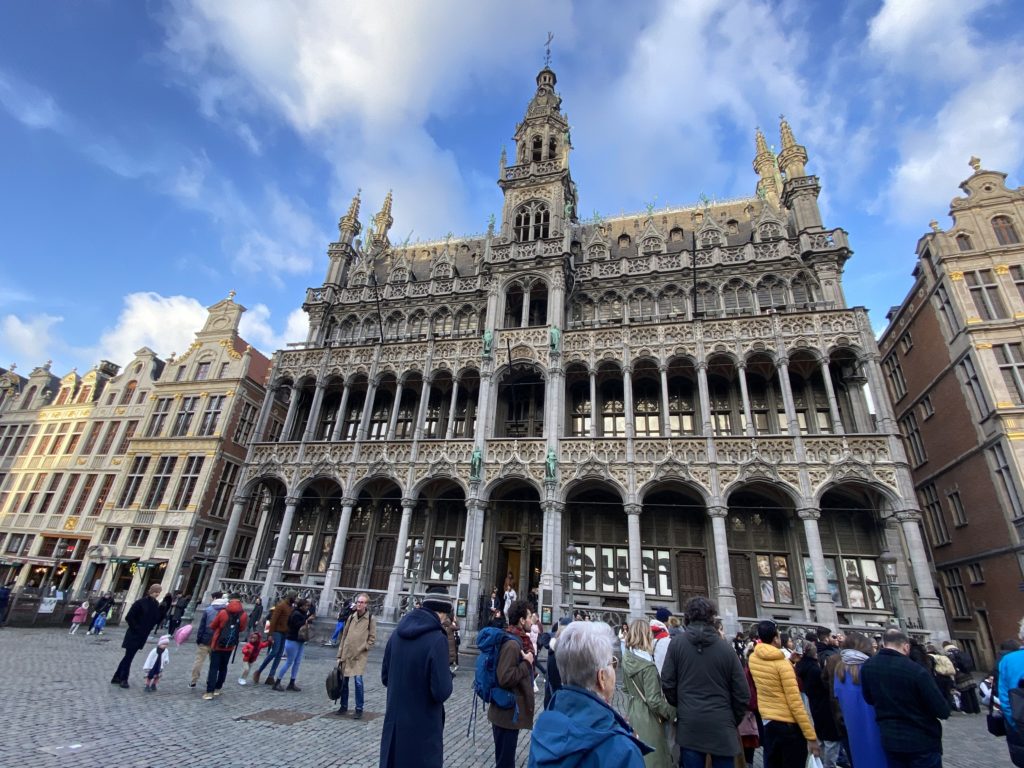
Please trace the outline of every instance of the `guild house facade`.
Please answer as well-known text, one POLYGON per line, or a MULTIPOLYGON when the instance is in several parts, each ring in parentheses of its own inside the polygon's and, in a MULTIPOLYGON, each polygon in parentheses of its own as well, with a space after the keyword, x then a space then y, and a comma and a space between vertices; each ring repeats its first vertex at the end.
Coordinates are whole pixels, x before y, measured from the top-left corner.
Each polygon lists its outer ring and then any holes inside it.
POLYGON ((509 580, 521 596, 535 589, 542 615, 559 616, 571 606, 614 622, 666 605, 678 611, 692 595, 709 594, 717 601, 728 629, 759 616, 848 627, 901 624, 939 639, 948 635, 921 534, 920 514, 865 310, 846 306, 840 279, 850 251, 845 230, 823 226, 817 202, 819 180, 805 171, 807 155, 784 120, 777 157, 759 130, 756 137, 756 194, 741 199, 582 221, 571 171, 569 129, 552 69, 544 68, 498 173, 505 204, 485 234, 412 245, 391 243, 392 195, 363 228, 358 194, 339 223, 339 239, 328 247, 325 281, 305 294, 309 336, 277 354, 211 582, 269 599, 290 587, 313 598, 325 614, 356 589, 368 591, 385 620, 395 619, 428 586, 445 587, 473 627, 484 597, 509 580), (236 557, 234 540, 244 536, 255 541, 251 559, 236 557))

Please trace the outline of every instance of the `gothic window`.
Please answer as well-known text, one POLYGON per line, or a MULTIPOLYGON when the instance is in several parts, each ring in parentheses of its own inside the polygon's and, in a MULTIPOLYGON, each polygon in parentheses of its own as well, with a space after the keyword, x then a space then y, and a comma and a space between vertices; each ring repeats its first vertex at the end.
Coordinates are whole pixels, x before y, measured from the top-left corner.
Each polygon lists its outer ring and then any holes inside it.
POLYGON ((817 300, 815 286, 812 280, 806 274, 800 274, 794 278, 791 284, 791 288, 794 304, 798 307, 803 308, 807 308, 817 300))
POLYGON ((759 308, 763 311, 770 308, 777 309, 783 309, 786 303, 786 293, 784 284, 777 278, 773 276, 767 276, 758 284, 757 291, 757 297, 759 308))
POLYGON ((376 317, 367 317, 363 319, 361 335, 362 340, 367 341, 376 340, 379 338, 380 332, 379 326, 376 317))
POLYGON ((698 239, 701 248, 708 248, 720 245, 721 243, 721 233, 715 229, 708 229, 699 233, 698 239))
POLYGON ((752 299, 750 286, 746 283, 738 279, 734 279, 725 284, 722 290, 723 307, 728 314, 750 314, 752 307, 752 299))
POLYGON ((516 242, 528 242, 549 237, 550 213, 548 207, 545 203, 538 201, 523 204, 516 212, 514 218, 514 231, 516 242))
POLYGON ((603 323, 621 323, 623 314, 622 298, 616 294, 609 292, 602 297, 599 303, 598 310, 598 318, 603 323))
POLYGON ((530 289, 529 300, 528 325, 532 326, 543 325, 547 324, 547 285, 541 281, 536 281, 530 289))
POLYGON ((767 240, 780 239, 782 236, 782 230, 778 223, 769 221, 761 224, 758 228, 758 232, 759 236, 762 241, 767 240))
POLYGON ((595 243, 588 248, 588 256, 590 260, 597 260, 604 259, 607 255, 607 248, 603 244, 595 243))
POLYGON ((625 437, 625 404, 623 386, 621 380, 609 380, 602 383, 601 388, 601 435, 605 437, 625 437))
POLYGON ((439 279, 450 279, 453 275, 453 269, 451 264, 446 261, 442 261, 435 265, 432 271, 432 277, 439 279))
POLYGON ((654 318, 654 301, 652 296, 646 291, 641 290, 633 293, 629 300, 629 314, 630 322, 637 323, 651 322, 654 318))
POLYGON ((539 162, 542 160, 543 142, 542 138, 539 135, 532 138, 532 162, 539 162))
POLYGON ((389 315, 385 325, 385 332, 388 339, 396 340, 402 338, 405 333, 405 317, 400 313, 396 312, 389 315))
POLYGON ((696 296, 696 302, 695 311, 698 316, 715 316, 719 309, 719 297, 715 288, 711 285, 707 283, 701 283, 697 285, 696 296))
POLYGON ((513 283, 506 292, 504 328, 511 328, 519 327, 522 323, 522 313, 524 297, 523 287, 517 283, 513 283))
POLYGON ((370 422, 367 434, 367 438, 371 440, 385 440, 394 397, 392 392, 378 389, 370 418, 370 422))
POLYGON ((680 320, 685 319, 686 311, 686 296, 685 292, 674 286, 668 286, 658 297, 657 305, 660 319, 665 320, 680 320))
POLYGON ((403 268, 396 268, 391 273, 389 281, 393 284, 400 284, 408 281, 408 271, 403 268))
POLYGON ((662 248, 662 242, 660 238, 653 236, 651 236, 644 239, 642 244, 644 253, 648 254, 660 252, 662 248))
POLYGON ((588 296, 581 296, 572 303, 570 319, 572 325, 588 325, 594 322, 595 318, 595 304, 588 296))
POLYGON ((992 226, 999 245, 1007 245, 1016 244, 1020 242, 1018 234, 1012 222, 1008 216, 1002 215, 992 219, 992 226))
POLYGON ((696 406, 696 389, 692 380, 682 376, 676 376, 668 380, 669 419, 670 431, 673 436, 688 435, 696 434, 696 406))
POLYGON ((966 234, 961 233, 955 237, 959 251, 963 252, 970 251, 974 248, 970 237, 966 234))
POLYGON ((538 438, 543 436, 544 406, 544 382, 536 371, 531 370, 513 375, 499 386, 498 412, 501 422, 497 425, 502 437, 515 438, 538 438))
POLYGON ((435 314, 432 320, 432 334, 434 338, 446 338, 451 336, 453 328, 453 319, 451 313, 447 308, 443 308, 435 314))
POLYGON ((353 316, 348 316, 341 325, 338 336, 341 341, 351 342, 355 340, 356 330, 358 327, 358 320, 353 316))
POLYGON ((587 437, 590 433, 591 420, 592 414, 589 381, 581 381, 574 384, 570 391, 570 430, 569 435, 573 437, 587 437))
POLYGON ((455 317, 455 335, 462 337, 475 335, 477 331, 477 312, 471 307, 463 307, 455 317))
POLYGON ((402 396, 398 410, 398 414, 396 422, 395 439, 411 439, 413 436, 413 428, 418 400, 417 394, 406 387, 403 391, 402 396))
POLYGON ((352 288, 361 288, 366 286, 367 282, 367 277, 365 272, 361 271, 357 271, 352 276, 350 284, 352 288))
POLYGON ((425 312, 421 310, 414 313, 409 319, 407 328, 409 338, 414 340, 426 338, 426 324, 427 320, 425 312))
POLYGON ((652 379, 646 378, 635 383, 633 396, 634 404, 634 428, 636 437, 656 437, 661 435, 660 414, 660 383, 652 379))

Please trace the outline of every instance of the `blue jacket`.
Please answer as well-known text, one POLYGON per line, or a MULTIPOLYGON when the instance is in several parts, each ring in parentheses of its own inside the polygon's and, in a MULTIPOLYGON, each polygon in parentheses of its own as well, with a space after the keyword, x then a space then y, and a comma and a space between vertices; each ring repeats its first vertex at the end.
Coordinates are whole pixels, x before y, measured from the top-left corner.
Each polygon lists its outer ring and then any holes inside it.
POLYGON ((644 768, 643 754, 651 752, 651 748, 634 737, 628 724, 618 713, 596 695, 577 686, 565 685, 552 696, 548 708, 537 719, 532 734, 528 766, 532 768, 552 767, 569 768, 644 768))
POLYGON ((440 768, 443 764, 444 703, 452 693, 452 676, 449 666, 448 638, 436 613, 419 607, 403 617, 387 641, 381 671, 381 680, 387 691, 387 701, 381 741, 380 768, 440 768))
POLYGON ((1004 716, 1004 720, 1008 728, 1017 730, 1011 715, 1012 710, 1009 698, 1009 689, 1020 686, 1020 682, 1024 675, 1024 649, 1005 654, 1000 661, 998 667, 998 694, 999 704, 1004 716))

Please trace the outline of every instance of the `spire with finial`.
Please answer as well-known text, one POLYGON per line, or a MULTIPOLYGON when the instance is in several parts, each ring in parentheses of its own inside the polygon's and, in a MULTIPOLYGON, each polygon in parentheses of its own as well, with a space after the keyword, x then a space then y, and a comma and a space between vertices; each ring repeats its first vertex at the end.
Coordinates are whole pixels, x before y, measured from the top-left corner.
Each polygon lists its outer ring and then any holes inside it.
POLYGON ((929 222, 929 226, 933 232, 938 233, 941 231, 941 228, 938 221, 933 219, 929 222))
POLYGON ((339 221, 340 242, 350 245, 353 239, 361 230, 361 225, 358 220, 361 189, 358 189, 350 204, 348 211, 339 221))
POLYGON ((227 297, 229 301, 233 301, 234 298, 237 294, 235 290, 231 288, 228 293, 227 297))
POLYGON ((770 202, 778 208, 781 189, 776 180, 777 172, 774 153, 769 147, 763 131, 758 127, 755 133, 755 143, 756 153, 753 162, 753 167, 759 178, 756 190, 757 196, 770 202))
POLYGON ((780 129, 782 148, 778 158, 780 167, 788 180, 806 175, 805 166, 808 159, 806 149, 802 146, 797 144, 789 124, 784 115, 780 114, 780 129))
POLYGON ((374 218, 374 230, 372 234, 372 240, 375 246, 384 246, 388 244, 388 239, 387 235, 390 228, 394 222, 391 214, 392 210, 392 192, 390 189, 385 198, 382 209, 374 218))
POLYGON ((976 173, 981 171, 981 160, 976 156, 972 156, 969 161, 970 166, 976 173))

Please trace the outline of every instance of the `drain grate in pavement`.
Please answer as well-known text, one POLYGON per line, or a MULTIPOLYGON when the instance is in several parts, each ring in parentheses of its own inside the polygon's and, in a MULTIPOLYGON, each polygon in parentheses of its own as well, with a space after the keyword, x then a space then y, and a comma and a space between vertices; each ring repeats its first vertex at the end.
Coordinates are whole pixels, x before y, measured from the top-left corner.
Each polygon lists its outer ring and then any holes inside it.
MULTIPOLYGON (((352 713, 340 714, 336 711, 326 713, 320 716, 328 719, 339 720, 353 720, 352 713)), ((363 715, 359 722, 370 721, 382 717, 383 713, 372 712, 364 710, 363 715)))
POLYGON ((269 709, 235 718, 235 720, 248 720, 268 722, 280 725, 291 725, 316 717, 314 714, 282 709, 269 709))

